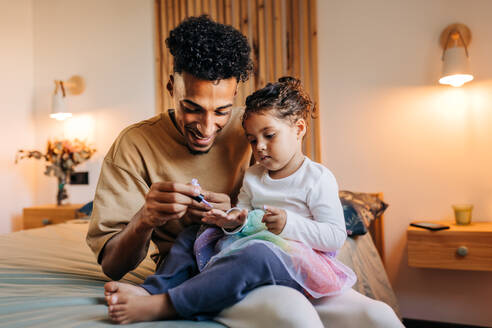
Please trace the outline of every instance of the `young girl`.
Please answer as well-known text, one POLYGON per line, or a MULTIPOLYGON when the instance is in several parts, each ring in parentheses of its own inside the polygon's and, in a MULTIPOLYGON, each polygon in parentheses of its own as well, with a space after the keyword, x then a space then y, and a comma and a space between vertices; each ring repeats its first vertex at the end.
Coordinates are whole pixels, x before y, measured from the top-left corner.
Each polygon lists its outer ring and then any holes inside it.
POLYGON ((107 292, 110 317, 116 322, 123 323, 171 318, 179 316, 189 319, 203 320, 212 318, 225 308, 237 303, 250 291, 259 286, 273 284, 288 286, 315 298, 341 293, 352 286, 356 279, 353 272, 335 259, 336 251, 341 248, 346 238, 345 223, 335 178, 328 169, 304 156, 302 150, 302 142, 307 126, 307 120, 313 109, 313 104, 301 86, 300 81, 290 77, 284 77, 249 96, 246 101, 243 125, 257 163, 246 171, 237 206, 225 212, 213 208, 203 220, 206 224, 214 224, 222 229, 211 227, 204 229, 195 226, 185 229, 178 237, 167 258, 154 275, 148 277, 141 287, 120 284, 118 297, 107 292))

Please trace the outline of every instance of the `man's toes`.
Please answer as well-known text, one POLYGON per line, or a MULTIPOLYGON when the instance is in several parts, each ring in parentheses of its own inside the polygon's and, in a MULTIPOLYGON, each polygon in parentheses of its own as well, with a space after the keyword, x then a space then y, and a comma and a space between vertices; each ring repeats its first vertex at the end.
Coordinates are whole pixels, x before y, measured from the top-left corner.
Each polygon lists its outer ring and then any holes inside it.
POLYGON ((105 292, 105 296, 107 292, 109 294, 110 294, 114 293, 118 291, 119 283, 115 281, 110 281, 112 282, 107 282, 104 286, 105 292))

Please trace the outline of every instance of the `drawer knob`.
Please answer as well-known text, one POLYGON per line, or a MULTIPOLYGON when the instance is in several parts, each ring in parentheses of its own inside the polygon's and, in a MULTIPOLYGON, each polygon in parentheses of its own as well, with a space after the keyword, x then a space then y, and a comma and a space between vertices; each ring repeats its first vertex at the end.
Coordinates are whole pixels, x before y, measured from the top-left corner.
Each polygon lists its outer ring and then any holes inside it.
POLYGON ((42 219, 42 225, 46 226, 47 225, 51 224, 51 221, 49 219, 45 218, 46 219, 42 219))
POLYGON ((468 248, 465 246, 460 246, 457 250, 457 255, 462 256, 460 257, 465 257, 468 253, 468 248))

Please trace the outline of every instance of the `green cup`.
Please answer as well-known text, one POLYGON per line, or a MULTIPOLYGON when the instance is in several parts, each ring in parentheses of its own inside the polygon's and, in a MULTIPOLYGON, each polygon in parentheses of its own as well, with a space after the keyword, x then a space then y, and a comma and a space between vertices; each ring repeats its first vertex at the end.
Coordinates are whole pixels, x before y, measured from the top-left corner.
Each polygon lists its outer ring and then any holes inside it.
POLYGON ((469 204, 460 204, 458 205, 452 205, 454 212, 456 224, 461 225, 467 225, 471 223, 473 205, 469 204))

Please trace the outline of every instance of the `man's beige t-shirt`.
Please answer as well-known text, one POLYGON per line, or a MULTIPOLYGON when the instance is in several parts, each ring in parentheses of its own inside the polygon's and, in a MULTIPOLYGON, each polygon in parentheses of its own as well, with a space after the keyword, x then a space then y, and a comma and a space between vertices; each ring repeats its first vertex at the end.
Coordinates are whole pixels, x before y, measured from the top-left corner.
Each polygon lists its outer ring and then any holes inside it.
MULTIPOLYGON (((144 204, 146 195, 152 183, 166 181, 185 183, 190 183, 192 178, 196 178, 203 189, 215 192, 225 193, 235 198, 241 185, 245 170, 248 166, 251 153, 240 122, 242 110, 235 107, 230 120, 216 138, 215 143, 207 154, 192 155, 186 146, 185 139, 174 125, 168 112, 130 126, 121 132, 104 159, 96 191, 93 210, 86 241, 100 262, 99 255, 105 244, 112 236, 121 231, 144 204)), ((161 227, 155 228, 151 238, 158 248, 161 255, 167 254, 177 236, 189 221, 184 219, 170 221, 161 227)))

